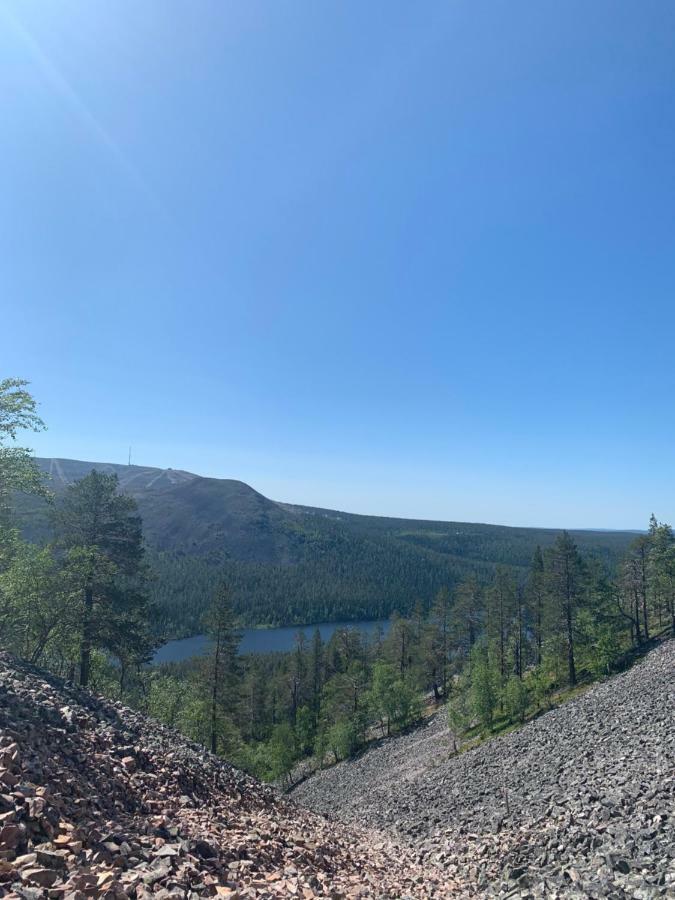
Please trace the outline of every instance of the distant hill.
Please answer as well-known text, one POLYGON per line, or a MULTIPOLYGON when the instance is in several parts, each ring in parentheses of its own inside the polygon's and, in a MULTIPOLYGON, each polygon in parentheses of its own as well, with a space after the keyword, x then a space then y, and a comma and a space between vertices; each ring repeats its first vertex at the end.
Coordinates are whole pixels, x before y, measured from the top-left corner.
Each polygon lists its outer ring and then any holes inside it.
POLYGON ((284 525, 292 516, 279 504, 269 500, 244 483, 236 480, 205 478, 180 470, 121 465, 60 459, 36 459, 37 463, 49 476, 49 486, 57 495, 69 485, 87 475, 93 469, 117 475, 121 490, 136 498, 143 519, 145 534, 149 545, 158 550, 200 555, 213 553, 224 554, 235 559, 264 562, 294 562, 293 554, 289 554, 284 525))
MULTIPOLYGON (((427 604, 442 585, 452 586, 470 574, 486 580, 500 564, 520 569, 528 566, 536 545, 551 545, 558 530, 366 516, 272 501, 241 481, 201 477, 185 471, 56 459, 37 459, 38 464, 50 477, 50 488, 57 494, 93 469, 117 473, 121 489, 134 497, 138 503, 152 563, 158 574, 152 589, 161 609, 159 628, 169 634, 195 633, 205 601, 218 578, 226 576, 241 616, 250 624, 302 624, 321 620, 387 617, 395 608, 405 614, 418 599, 427 604)), ((580 530, 572 533, 582 552, 598 558, 610 570, 635 535, 630 532, 580 530)), ((24 497, 20 505, 27 536, 37 540, 49 534, 46 505, 24 497)))

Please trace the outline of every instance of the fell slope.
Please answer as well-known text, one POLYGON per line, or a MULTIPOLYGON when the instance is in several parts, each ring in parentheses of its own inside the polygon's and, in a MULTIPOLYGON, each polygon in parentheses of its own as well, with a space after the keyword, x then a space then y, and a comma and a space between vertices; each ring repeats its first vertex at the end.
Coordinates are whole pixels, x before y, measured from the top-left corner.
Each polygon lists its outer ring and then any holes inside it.
POLYGON ((428 877, 412 860, 412 854, 360 829, 339 827, 289 801, 168 729, 118 704, 109 703, 4 655, 0 655, 0 895, 33 900, 44 897, 79 900, 95 897, 107 900, 227 897, 233 898, 318 897, 444 897, 455 891, 437 872, 428 877))
MULTIPOLYGON (((469 561, 488 568, 497 564, 529 566, 535 546, 552 544, 559 531, 555 529, 514 527, 474 523, 405 519, 362 515, 272 501, 243 482, 231 479, 208 478, 179 470, 39 457, 36 462, 48 476, 49 487, 57 494, 94 469, 117 474, 122 490, 135 498, 139 505, 149 543, 158 549, 201 555, 220 549, 232 558, 280 564, 305 562, 348 537, 357 542, 379 544, 388 540, 396 540, 399 550, 407 549, 427 564, 440 559, 469 561)), ((582 551, 594 553, 607 562, 615 559, 635 535, 630 532, 577 530, 572 533, 582 551)))
MULTIPOLYGON (((160 630, 164 636, 183 636, 198 633, 204 604, 218 579, 226 576, 237 611, 247 624, 306 624, 310 622, 388 617, 393 610, 409 613, 418 599, 429 603, 441 587, 451 587, 469 575, 487 581, 499 564, 520 568, 529 566, 536 545, 548 546, 556 539, 556 529, 516 528, 483 524, 411 520, 359 515, 276 502, 240 481, 200 477, 189 472, 58 459, 38 459, 57 495, 94 468, 118 474, 121 488, 137 499, 154 570, 153 598, 161 609, 160 630)), ((623 532, 574 531, 573 536, 581 551, 597 558, 611 570, 635 534, 623 532)), ((18 499, 27 536, 38 539, 49 536, 46 508, 42 502, 26 497, 18 499)))
POLYGON ((440 864, 450 876, 467 876, 480 896, 517 891, 513 896, 574 897, 648 898, 675 895, 675 641, 670 640, 651 652, 642 663, 511 733, 452 758, 449 735, 441 715, 415 733, 381 744, 355 761, 342 763, 315 776, 294 790, 295 799, 338 820, 378 828, 416 847, 428 865, 440 864))

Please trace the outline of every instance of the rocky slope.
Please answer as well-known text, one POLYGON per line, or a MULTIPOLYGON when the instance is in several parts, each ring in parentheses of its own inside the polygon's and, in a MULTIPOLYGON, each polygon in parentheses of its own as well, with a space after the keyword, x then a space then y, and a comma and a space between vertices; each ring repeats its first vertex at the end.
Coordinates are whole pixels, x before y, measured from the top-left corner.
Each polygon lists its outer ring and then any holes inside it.
POLYGON ((360 758, 325 771, 296 788, 295 798, 313 809, 345 822, 377 828, 416 847, 429 872, 437 864, 450 876, 469 880, 468 892, 482 895, 638 898, 675 897, 675 640, 654 649, 642 663, 520 729, 452 758, 448 733, 441 716, 415 733, 383 744, 360 758))
POLYGON ((357 761, 332 768, 298 787, 294 798, 317 811, 302 809, 168 729, 120 705, 107 702, 0 654, 0 896, 55 900, 207 898, 344 897, 436 898, 477 896, 654 898, 675 896, 675 641, 660 646, 639 666, 513 733, 451 759, 449 736, 440 716, 416 733, 383 744, 357 761))
POLYGON ((0 895, 35 900, 42 897, 68 900, 140 898, 223 898, 326 897, 444 897, 455 893, 455 884, 439 872, 426 873, 413 859, 414 854, 361 829, 336 826, 275 793, 171 731, 117 704, 109 703, 0 654, 0 895))

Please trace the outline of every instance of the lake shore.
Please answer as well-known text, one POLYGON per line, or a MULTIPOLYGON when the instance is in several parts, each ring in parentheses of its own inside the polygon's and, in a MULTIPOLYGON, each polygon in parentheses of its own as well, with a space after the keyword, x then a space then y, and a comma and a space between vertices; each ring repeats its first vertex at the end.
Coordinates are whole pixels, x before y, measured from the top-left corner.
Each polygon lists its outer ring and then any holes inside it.
MULTIPOLYGON (((297 635, 304 632, 306 639, 310 639, 315 629, 319 629, 323 642, 328 641, 335 632, 344 629, 357 630, 373 638, 379 629, 385 634, 390 624, 388 620, 367 620, 359 622, 347 622, 317 623, 304 626, 262 627, 251 627, 242 629, 242 637, 238 652, 240 656, 254 653, 287 652, 295 646, 297 635)), ((152 662, 157 665, 174 662, 180 662, 204 654, 207 650, 210 642, 207 635, 202 634, 196 636, 172 640, 160 647, 153 656, 152 662)))

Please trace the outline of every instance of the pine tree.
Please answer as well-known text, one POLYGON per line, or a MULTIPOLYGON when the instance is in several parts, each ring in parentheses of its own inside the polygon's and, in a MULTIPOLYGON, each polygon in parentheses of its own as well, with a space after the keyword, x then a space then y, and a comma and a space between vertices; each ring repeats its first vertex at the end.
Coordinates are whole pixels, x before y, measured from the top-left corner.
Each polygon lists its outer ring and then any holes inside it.
POLYGON ((310 707, 314 716, 315 726, 320 713, 321 693, 323 685, 324 676, 323 651, 323 642, 319 628, 315 628, 312 639, 309 665, 311 684, 311 694, 310 707))
POLYGON ((304 632, 300 631, 295 635, 296 647, 292 654, 291 667, 289 675, 289 683, 291 702, 291 725, 295 728, 297 714, 298 710, 304 699, 305 691, 307 686, 306 682, 307 678, 307 664, 305 647, 306 641, 304 632))
POLYGON ((461 655, 465 659, 470 659, 472 650, 481 632, 483 613, 483 590, 476 577, 471 577, 460 583, 455 592, 455 598, 450 615, 450 632, 453 646, 461 655))
POLYGON ((639 645, 642 639, 642 632, 641 623, 643 614, 641 601, 642 581, 639 556, 629 554, 621 563, 618 582, 617 603, 619 612, 630 625, 631 639, 632 643, 639 645))
POLYGON ((650 522, 649 537, 650 544, 649 559, 649 569, 650 579, 653 591, 658 601, 660 610, 665 610, 670 619, 671 632, 675 637, 675 538, 672 527, 667 524, 657 522, 656 518, 652 515, 650 522))
POLYGON ((548 556, 547 578, 548 596, 554 620, 563 637, 566 649, 568 680, 570 686, 576 685, 577 681, 575 654, 575 631, 577 615, 584 602, 586 591, 584 565, 574 542, 567 531, 563 531, 556 541, 548 556))
POLYGON ((385 641, 385 646, 391 663, 398 671, 401 678, 405 676, 412 663, 412 651, 413 629, 409 620, 403 618, 396 612, 392 615, 390 629, 385 641))
POLYGON ((641 536, 635 540, 632 546, 637 562, 637 567, 639 575, 639 589, 643 621, 643 630, 645 642, 650 640, 649 619, 648 594, 648 559, 650 543, 649 536, 641 536))
POLYGON ((134 604, 130 604, 131 596, 123 591, 125 580, 137 579, 142 573, 143 549, 141 520, 137 513, 136 503, 132 498, 119 493, 117 476, 93 470, 90 474, 68 488, 53 516, 58 543, 69 551, 70 562, 79 572, 83 600, 80 627, 80 685, 87 686, 90 676, 92 648, 99 646, 114 650, 120 631, 116 627, 118 621, 126 627, 122 630, 128 633, 129 615, 139 623, 147 614, 145 594, 137 590, 133 594, 134 604), (124 617, 117 618, 122 600, 126 608, 124 617))
POLYGON ((233 612, 228 588, 225 584, 221 584, 204 619, 206 633, 212 638, 212 646, 206 661, 206 669, 210 698, 210 728, 209 739, 211 752, 215 754, 218 749, 219 737, 226 722, 231 720, 235 712, 238 700, 239 674, 237 651, 241 637, 233 612))
POLYGON ((526 586, 526 597, 529 615, 531 621, 534 650, 534 665, 541 666, 544 630, 544 615, 546 591, 546 584, 544 564, 544 558, 540 546, 536 546, 526 586))
POLYGON ((516 604, 516 585, 513 576, 503 567, 498 567, 493 584, 487 593, 487 626, 488 638, 492 652, 496 654, 497 667, 499 672, 500 688, 504 686, 508 677, 507 664, 507 653, 516 604))
MULTIPOLYGON (((449 649, 450 645, 451 603, 450 593, 447 587, 443 587, 437 593, 432 606, 430 615, 432 626, 435 631, 435 638, 433 642, 434 651, 436 655, 436 663, 434 667, 438 675, 443 696, 447 697, 449 649)), ((435 696, 438 691, 434 690, 435 696)))

